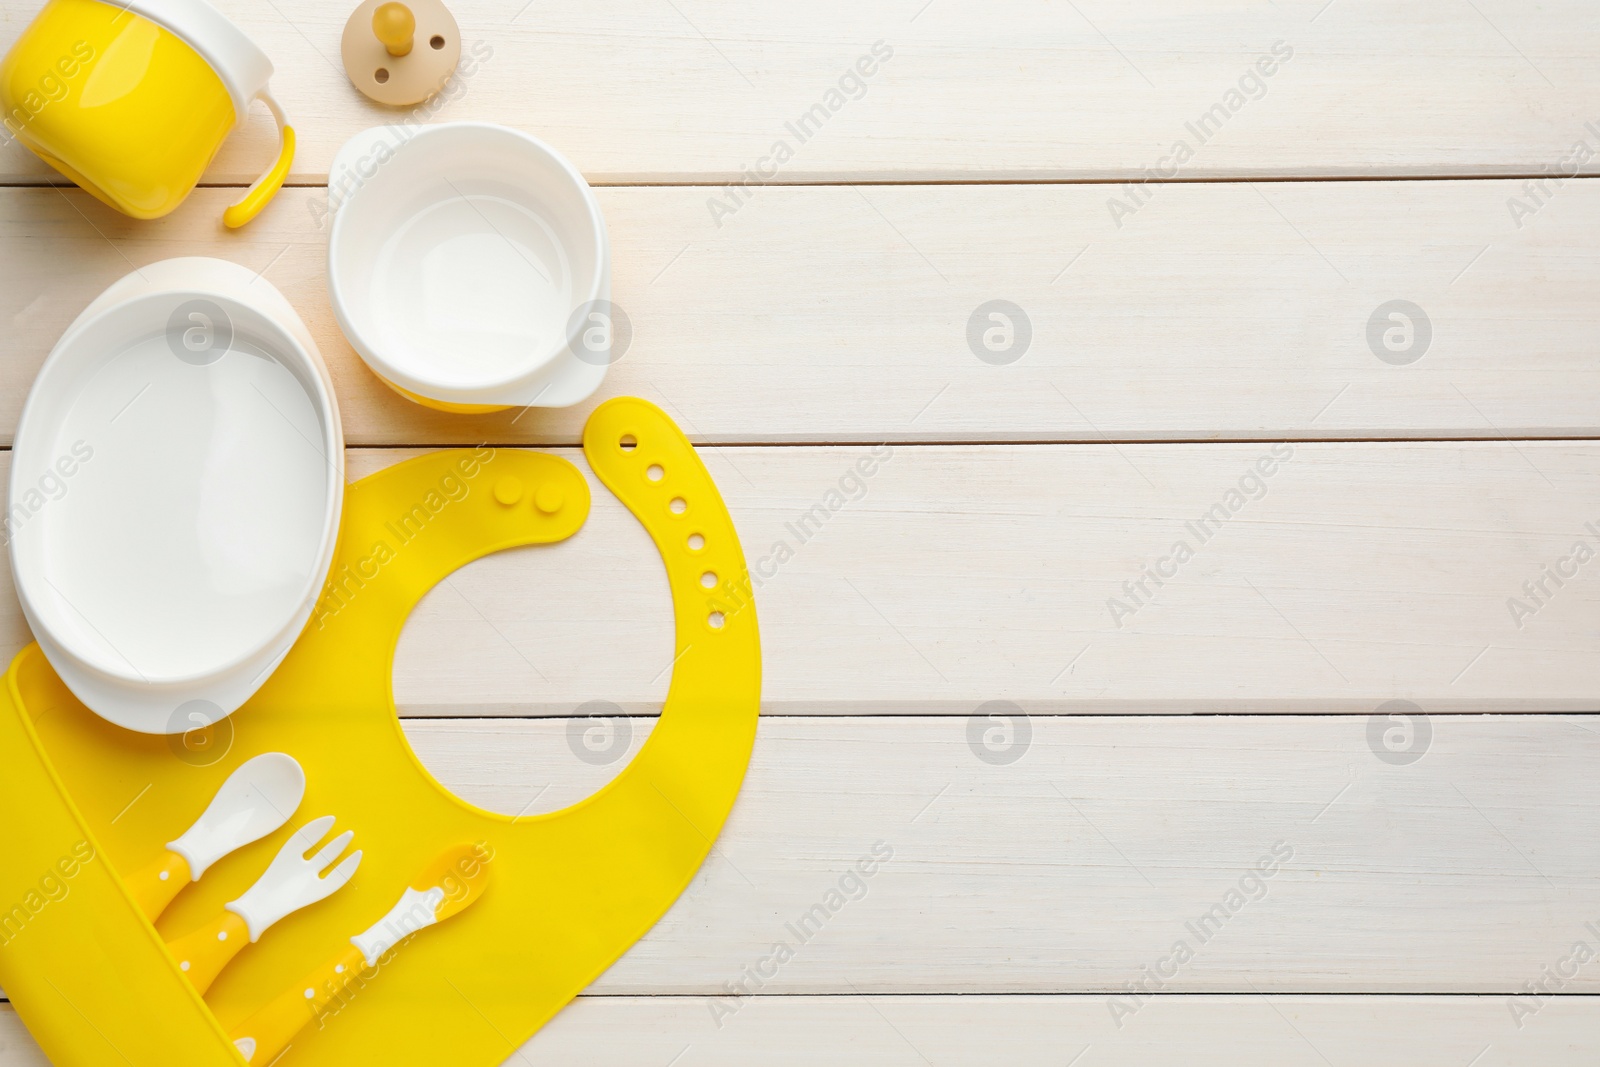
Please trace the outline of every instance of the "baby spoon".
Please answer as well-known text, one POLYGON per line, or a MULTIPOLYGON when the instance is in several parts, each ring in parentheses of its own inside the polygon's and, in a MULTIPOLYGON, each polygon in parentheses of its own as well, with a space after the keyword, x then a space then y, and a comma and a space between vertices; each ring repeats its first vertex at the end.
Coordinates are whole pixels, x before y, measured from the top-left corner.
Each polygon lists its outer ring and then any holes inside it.
POLYGON ((264 753, 245 762, 230 775, 200 818, 179 838, 167 844, 165 854, 125 882, 149 921, 154 923, 184 886, 199 880, 217 860, 281 828, 292 816, 304 796, 305 776, 298 762, 284 753, 264 753))
POLYGON ((336 999, 342 1007, 373 979, 383 956, 405 939, 461 912, 481 898, 489 879, 486 854, 476 846, 464 845, 445 851, 408 887, 390 912, 363 933, 351 938, 348 946, 299 983, 280 994, 245 1021, 230 1036, 247 1063, 269 1064, 279 1057, 299 1031, 315 1019, 325 1015, 336 999))

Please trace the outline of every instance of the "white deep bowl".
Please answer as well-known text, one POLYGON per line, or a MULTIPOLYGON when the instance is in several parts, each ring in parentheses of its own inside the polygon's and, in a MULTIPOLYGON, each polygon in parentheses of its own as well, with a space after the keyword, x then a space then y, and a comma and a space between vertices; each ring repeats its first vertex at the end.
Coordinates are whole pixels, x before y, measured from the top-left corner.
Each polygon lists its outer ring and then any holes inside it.
POLYGON ((73 322, 45 362, 26 401, 15 440, 6 527, 17 594, 40 648, 72 692, 97 714, 120 726, 146 733, 180 733, 208 724, 237 710, 282 659, 307 621, 333 557, 344 489, 342 432, 330 380, 311 335, 279 291, 249 269, 221 260, 194 256, 145 266, 112 285, 73 322))
POLYGON ((598 388, 610 359, 609 330, 594 331, 592 313, 610 316, 610 251, 604 221, 593 193, 577 170, 560 154, 532 136, 507 127, 480 123, 453 123, 422 127, 382 127, 361 132, 342 147, 330 169, 330 203, 334 219, 329 246, 328 282, 332 307, 347 338, 373 371, 410 398, 450 410, 487 410, 515 406, 557 407, 578 403, 598 388))

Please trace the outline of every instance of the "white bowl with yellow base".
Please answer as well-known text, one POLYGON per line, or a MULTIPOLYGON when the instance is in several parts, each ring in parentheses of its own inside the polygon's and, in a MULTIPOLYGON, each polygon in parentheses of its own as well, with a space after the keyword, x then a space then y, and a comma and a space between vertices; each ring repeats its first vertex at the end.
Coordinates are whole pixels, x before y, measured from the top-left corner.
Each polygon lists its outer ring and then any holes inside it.
POLYGON ((331 380, 307 326, 273 285, 242 265, 203 256, 147 263, 106 289, 68 328, 39 371, 20 416, 11 457, 9 501, 0 528, 9 546, 17 599, 42 652, 73 694, 102 717, 126 729, 149 734, 182 734, 211 725, 243 705, 281 662, 309 619, 335 553, 344 492, 343 435, 331 380))
POLYGON ((394 126, 369 129, 343 145, 330 170, 330 209, 334 218, 329 247, 328 282, 333 310, 347 338, 369 367, 394 390, 424 405, 455 412, 483 412, 515 407, 562 407, 592 396, 613 358, 609 239, 595 195, 572 164, 538 139, 508 127, 478 123, 452 123, 422 127, 394 126))

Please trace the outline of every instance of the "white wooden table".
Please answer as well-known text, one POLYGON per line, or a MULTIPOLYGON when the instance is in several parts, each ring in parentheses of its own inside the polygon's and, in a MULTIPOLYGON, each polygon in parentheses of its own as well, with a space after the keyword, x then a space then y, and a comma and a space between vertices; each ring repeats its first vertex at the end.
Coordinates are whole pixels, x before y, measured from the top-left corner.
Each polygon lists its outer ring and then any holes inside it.
MULTIPOLYGON (((689 429, 727 498, 751 561, 793 548, 760 587, 766 714, 746 788, 711 861, 658 927, 514 1058, 524 1064, 1257 1064, 1482 1067, 1594 1063, 1600 1038, 1600 782, 1600 564, 1573 557, 1575 543, 1600 548, 1600 183, 1570 175, 1600 173, 1600 19, 1591 0, 1168 0, 810 0, 457 0, 455 12, 478 61, 450 97, 414 120, 492 120, 531 130, 570 155, 598 189, 615 247, 615 293, 635 336, 600 393, 647 396, 689 429), (878 841, 894 858, 752 997, 726 993, 878 841), (995 299, 1022 309, 1029 337, 997 335, 969 344, 969 320, 995 299), (790 526, 819 503, 827 516, 802 543, 790 526), (868 480, 849 473, 875 447, 889 455, 868 480)), ((217 216, 271 151, 266 114, 228 144, 191 202, 155 224, 117 218, 14 146, 0 153, 0 439, 8 444, 28 383, 59 332, 95 293, 136 265, 185 253, 226 256, 263 272, 312 325, 338 385, 354 478, 420 447, 482 442, 572 450, 590 405, 517 419, 444 417, 403 402, 369 375, 335 327, 324 287, 326 168, 345 137, 398 116, 358 97, 336 64, 347 6, 300 0, 222 0, 278 64, 274 87, 302 137, 290 188, 243 232, 223 233, 217 216)), ((418 754, 463 797, 504 811, 556 809, 599 787, 645 739, 666 690, 672 637, 661 565, 632 519, 597 483, 593 517, 577 539, 475 563, 430 595, 406 628, 394 682, 418 754), (626 715, 609 754, 572 747, 568 718, 596 699, 626 715)), ((0 1066, 43 1062, 9 1011, 0 1012, 0 1066)), ((0 581, 0 653, 30 640, 5 575, 0 581)), ((3 0, 0 46, 8 46, 37 5, 3 0)))

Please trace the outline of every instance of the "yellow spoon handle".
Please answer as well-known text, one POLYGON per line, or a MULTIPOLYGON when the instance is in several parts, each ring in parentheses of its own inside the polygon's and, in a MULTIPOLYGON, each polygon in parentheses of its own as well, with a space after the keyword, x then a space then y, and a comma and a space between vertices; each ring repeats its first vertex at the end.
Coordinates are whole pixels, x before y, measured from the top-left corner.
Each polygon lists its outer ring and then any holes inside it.
POLYGON ((304 1027, 339 1011, 356 996, 367 981, 361 976, 367 965, 363 953, 352 944, 294 986, 285 990, 238 1026, 229 1036, 248 1063, 270 1065, 304 1027))
POLYGON ((192 881, 191 869, 182 855, 169 850, 153 862, 124 881, 141 910, 151 922, 156 921, 180 891, 192 881))
POLYGON ((221 972, 249 942, 249 928, 242 918, 230 911, 224 911, 220 916, 190 933, 168 943, 168 949, 196 990, 204 995, 221 972))

